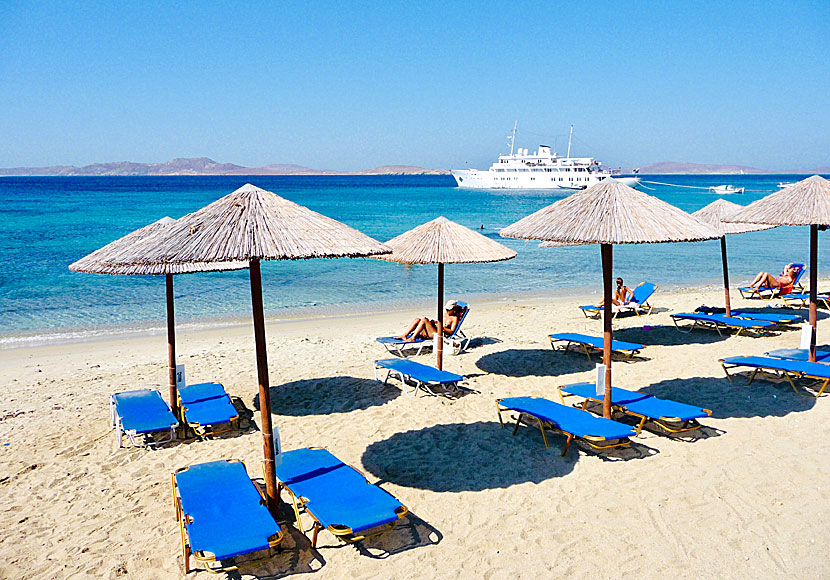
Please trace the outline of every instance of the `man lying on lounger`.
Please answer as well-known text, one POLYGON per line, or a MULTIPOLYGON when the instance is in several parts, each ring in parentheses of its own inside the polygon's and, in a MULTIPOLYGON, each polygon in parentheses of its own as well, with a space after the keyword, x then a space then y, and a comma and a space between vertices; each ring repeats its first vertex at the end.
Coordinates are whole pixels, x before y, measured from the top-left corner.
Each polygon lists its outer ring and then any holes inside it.
MULTIPOLYGON (((393 337, 407 342, 411 342, 420 339, 433 339, 439 325, 439 322, 426 317, 415 318, 407 330, 401 335, 393 337)), ((461 318, 462 308, 458 305, 456 300, 448 300, 445 305, 444 324, 443 331, 445 337, 451 336, 455 331, 461 318)))

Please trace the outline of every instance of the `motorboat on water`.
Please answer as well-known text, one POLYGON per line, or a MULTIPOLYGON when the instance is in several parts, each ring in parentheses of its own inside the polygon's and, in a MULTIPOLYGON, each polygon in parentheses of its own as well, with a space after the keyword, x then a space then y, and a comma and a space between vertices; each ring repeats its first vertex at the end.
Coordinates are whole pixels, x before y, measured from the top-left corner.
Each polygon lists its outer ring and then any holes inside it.
POLYGON ((721 185, 717 186, 709 186, 709 191, 719 195, 728 194, 744 194, 745 188, 743 187, 737 188, 732 185, 721 185))
POLYGON ((592 157, 570 157, 571 141, 573 130, 572 125, 566 156, 562 157, 545 145, 539 145, 538 149, 531 154, 526 148, 514 148, 517 126, 516 122, 510 141, 510 154, 500 155, 488 170, 467 169, 450 171, 459 187, 473 189, 570 189, 575 190, 584 189, 612 177, 631 187, 636 187, 640 182, 640 177, 621 177, 621 169, 604 169, 601 163, 592 157))
POLYGON ((795 185, 795 182, 779 182, 778 184, 778 188, 780 189, 784 189, 791 186, 795 185))

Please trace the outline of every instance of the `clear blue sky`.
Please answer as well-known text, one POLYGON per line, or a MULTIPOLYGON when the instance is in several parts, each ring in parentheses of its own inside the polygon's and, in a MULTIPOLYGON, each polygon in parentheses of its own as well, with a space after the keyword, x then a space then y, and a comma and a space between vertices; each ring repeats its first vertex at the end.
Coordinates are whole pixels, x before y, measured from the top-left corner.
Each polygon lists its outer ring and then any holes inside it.
POLYGON ((830 166, 830 2, 498 2, 385 3, 309 2, 74 2, 60 3, 0 1, 0 167, 91 163, 124 160, 161 163, 175 157, 206 157, 248 166, 290 162, 317 168, 356 170, 392 163, 432 167, 485 167, 503 150, 514 120, 519 120, 518 145, 532 149, 541 142, 565 151, 569 124, 575 124, 574 154, 594 156, 613 166, 635 166, 663 160, 740 164, 776 170, 830 166))

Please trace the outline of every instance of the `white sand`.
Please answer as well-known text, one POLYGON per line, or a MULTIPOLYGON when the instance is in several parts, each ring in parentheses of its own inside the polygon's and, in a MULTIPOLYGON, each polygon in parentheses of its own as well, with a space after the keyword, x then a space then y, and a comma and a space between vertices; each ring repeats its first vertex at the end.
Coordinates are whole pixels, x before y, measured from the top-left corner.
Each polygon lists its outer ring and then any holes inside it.
MULTIPOLYGON (((616 338, 649 344, 642 360, 614 364, 616 385, 714 409, 699 438, 686 442, 645 430, 628 451, 594 453, 575 443, 564 459, 559 456, 564 439, 554 434, 546 450, 538 430, 522 427, 516 437, 498 426, 495 398, 535 394, 556 399, 556 385, 593 379, 593 364, 584 355, 552 353, 545 334, 567 331, 601 334, 601 322, 583 318, 573 299, 476 303, 465 325, 476 340, 468 353, 445 359, 445 369, 466 374, 475 393, 456 399, 403 396, 397 385, 375 383, 370 361, 387 356, 372 337, 398 332, 416 312, 269 324, 267 328, 273 411, 285 449, 323 445, 399 498, 414 513, 394 532, 365 542, 365 547, 344 546, 322 531, 317 552, 293 525, 293 513, 283 504, 284 552, 269 563, 242 571, 242 577, 278 577, 317 570, 316 578, 783 578, 827 578, 830 466, 826 456, 830 401, 795 394, 786 383, 727 381, 716 359, 799 345, 797 330, 763 338, 721 337, 709 330, 680 335, 671 325, 667 312, 689 310, 702 303, 720 304, 720 290, 657 293, 653 299, 660 311, 646 318, 629 317, 615 323, 616 338)), ((0 351, 0 522, 0 578, 174 578, 182 576, 180 540, 171 499, 170 473, 181 466, 223 458, 243 458, 252 476, 261 477, 262 434, 253 429, 209 441, 176 443, 154 451, 115 447, 107 396, 116 391, 156 386, 167 396, 166 338, 146 338, 0 351)), ((178 341, 179 363, 186 363, 189 382, 219 380, 258 419, 252 329, 248 326, 182 333, 178 341)), ((737 306, 759 305, 734 297, 737 306)), ((434 362, 427 353, 415 360, 434 362)))

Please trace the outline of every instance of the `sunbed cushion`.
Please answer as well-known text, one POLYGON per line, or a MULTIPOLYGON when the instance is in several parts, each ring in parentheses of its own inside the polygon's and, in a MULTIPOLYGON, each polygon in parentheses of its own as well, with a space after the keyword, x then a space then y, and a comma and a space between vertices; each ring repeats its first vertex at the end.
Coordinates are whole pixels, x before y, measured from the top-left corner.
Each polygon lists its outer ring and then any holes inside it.
POLYGON ((738 356, 722 359, 722 363, 740 366, 744 366, 785 371, 798 373, 802 373, 809 376, 823 378, 830 378, 830 365, 824 363, 790 360, 770 357, 750 356, 747 357, 738 356))
MULTIPOLYGON (((560 333, 548 335, 551 339, 556 340, 567 341, 586 344, 598 349, 604 349, 604 338, 591 336, 577 333, 560 333)), ((615 351, 627 351, 640 350, 646 347, 641 344, 633 343, 622 341, 612 340, 611 348, 615 351)))
POLYGON ((193 520, 186 524, 192 550, 213 553, 217 561, 269 548, 268 538, 280 532, 280 528, 263 503, 262 497, 249 477, 243 464, 239 462, 217 461, 190 466, 184 471, 174 474, 184 513, 193 520))
POLYGON ((185 415, 188 424, 209 425, 213 425, 222 423, 226 423, 238 417, 238 412, 227 395, 223 397, 201 401, 184 405, 185 415))
POLYGON ((418 381, 431 384, 447 384, 456 383, 463 380, 463 376, 446 371, 440 370, 430 366, 410 360, 393 358, 394 359, 383 359, 375 361, 375 365, 381 367, 396 371, 406 376, 409 376, 418 381))
POLYGON ((194 403, 227 395, 226 391, 223 385, 219 383, 202 383, 198 384, 193 384, 178 388, 179 396, 182 404, 186 405, 190 403, 194 403))
POLYGON ((602 437, 606 439, 619 439, 632 437, 636 434, 633 429, 626 425, 607 419, 595 416, 585 411, 566 406, 543 398, 521 397, 513 397, 500 400, 500 404, 505 408, 534 416, 549 422, 562 431, 581 437, 602 437))
POLYGON ((402 505, 396 498, 378 486, 369 484, 361 474, 338 459, 325 449, 301 449, 282 453, 282 464, 277 470, 277 477, 287 485, 294 495, 305 498, 307 509, 326 527, 333 525, 346 526, 356 533, 383 525, 398 520, 397 511, 402 505), (298 472, 305 472, 305 476, 297 477, 298 472))
POLYGON ((122 428, 126 431, 134 431, 139 434, 167 430, 177 425, 178 421, 157 390, 142 389, 119 393, 112 395, 116 413, 120 417, 122 428))
POLYGON ((755 320, 733 317, 728 317, 724 315, 698 313, 695 312, 691 313, 677 313, 671 314, 671 318, 680 319, 702 321, 708 321, 728 326, 746 328, 766 328, 774 326, 773 322, 759 320, 755 320))
MULTIPOLYGON (((784 359, 807 362, 809 357, 809 349, 791 349, 783 348, 770 351, 765 353, 765 356, 784 359)), ((816 353, 816 362, 830 362, 825 360, 830 358, 830 352, 817 350, 816 353)))
MULTIPOLYGON (((581 382, 562 386, 561 391, 584 398, 600 400, 604 400, 604 394, 596 395, 596 390, 595 383, 585 382, 581 382)), ((649 394, 631 391, 615 387, 612 387, 611 399, 613 404, 622 405, 641 400, 653 396, 649 394)))
POLYGON ((397 338, 395 337, 390 336, 386 337, 382 337, 376 338, 376 341, 382 344, 418 344, 429 341, 432 339, 417 338, 413 340, 406 340, 397 338))

